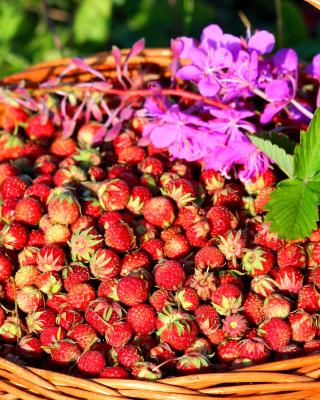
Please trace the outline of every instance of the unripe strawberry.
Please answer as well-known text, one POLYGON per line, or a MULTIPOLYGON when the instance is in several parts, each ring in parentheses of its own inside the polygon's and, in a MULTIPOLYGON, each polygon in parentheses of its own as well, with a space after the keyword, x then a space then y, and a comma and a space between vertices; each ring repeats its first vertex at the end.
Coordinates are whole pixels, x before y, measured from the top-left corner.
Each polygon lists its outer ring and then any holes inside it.
POLYGON ((266 298, 264 302, 263 309, 264 314, 267 319, 276 318, 286 319, 289 315, 292 307, 292 303, 289 300, 282 296, 277 294, 275 294, 266 298))
POLYGON ((37 289, 31 286, 27 286, 20 289, 17 293, 17 303, 19 308, 23 311, 27 313, 28 313, 42 306, 43 306, 44 300, 43 294, 37 289))
POLYGON ((262 275, 255 277, 251 282, 251 288, 253 292, 259 295, 264 298, 265 298, 275 293, 277 287, 276 283, 272 278, 267 275, 262 275))

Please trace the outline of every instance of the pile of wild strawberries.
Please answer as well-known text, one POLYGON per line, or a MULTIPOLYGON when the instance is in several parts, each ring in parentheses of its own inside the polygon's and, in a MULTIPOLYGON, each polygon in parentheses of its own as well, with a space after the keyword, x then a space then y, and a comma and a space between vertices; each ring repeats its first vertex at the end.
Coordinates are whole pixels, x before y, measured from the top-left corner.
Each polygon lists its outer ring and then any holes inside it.
POLYGON ((1 197, 0 268, 0 333, 1 343, 0 356, 19 363, 86 377, 127 378, 154 380, 164 377, 221 371, 320 352, 320 332, 317 321, 320 308, 320 228, 306 241, 285 242, 270 232, 262 210, 277 179, 270 169, 244 186, 234 177, 227 182, 219 172, 202 169, 200 163, 172 160, 166 149, 158 149, 151 145, 145 149, 137 145, 143 123, 135 118, 112 143, 100 143, 100 149, 91 148, 93 138, 101 126, 96 123, 82 124, 72 138, 64 139, 49 119, 43 125, 39 115, 28 116, 22 109, 8 107, 2 121, 4 130, 0 138, 0 193, 1 197), (16 136, 12 133, 17 120, 26 125, 16 136))

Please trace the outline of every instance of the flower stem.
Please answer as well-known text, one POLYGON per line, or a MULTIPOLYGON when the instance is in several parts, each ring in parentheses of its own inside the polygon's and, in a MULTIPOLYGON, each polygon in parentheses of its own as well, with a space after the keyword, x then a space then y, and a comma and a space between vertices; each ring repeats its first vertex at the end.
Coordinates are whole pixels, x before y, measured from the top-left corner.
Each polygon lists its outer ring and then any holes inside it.
POLYGON ((292 99, 291 102, 292 105, 296 107, 299 111, 309 118, 312 119, 314 115, 313 113, 309 111, 299 103, 296 100, 292 99))

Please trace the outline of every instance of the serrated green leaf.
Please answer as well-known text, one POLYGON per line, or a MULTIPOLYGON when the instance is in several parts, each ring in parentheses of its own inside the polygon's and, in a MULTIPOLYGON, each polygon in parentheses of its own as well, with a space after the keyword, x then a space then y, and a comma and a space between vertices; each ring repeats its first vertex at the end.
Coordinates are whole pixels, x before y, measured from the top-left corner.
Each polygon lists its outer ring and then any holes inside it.
POLYGON ((315 113, 313 118, 310 124, 307 132, 301 131, 300 145, 296 147, 294 154, 294 176, 301 179, 305 180, 310 178, 317 174, 320 170, 320 109, 318 108, 315 113))
POLYGON ((289 140, 289 138, 285 135, 278 135, 276 132, 272 131, 270 136, 268 132, 262 132, 261 136, 257 134, 253 135, 248 135, 249 139, 261 150, 271 158, 282 170, 289 178, 293 178, 293 153, 295 144, 289 140))
POLYGON ((277 189, 270 194, 270 200, 263 209, 270 211, 266 216, 266 222, 272 222, 270 228, 270 232, 278 232, 278 238, 289 240, 303 239, 311 235, 313 230, 317 228, 317 222, 319 218, 318 213, 318 207, 320 204, 320 198, 315 194, 310 186, 310 182, 306 182, 296 179, 289 179, 283 181, 278 184, 277 189))

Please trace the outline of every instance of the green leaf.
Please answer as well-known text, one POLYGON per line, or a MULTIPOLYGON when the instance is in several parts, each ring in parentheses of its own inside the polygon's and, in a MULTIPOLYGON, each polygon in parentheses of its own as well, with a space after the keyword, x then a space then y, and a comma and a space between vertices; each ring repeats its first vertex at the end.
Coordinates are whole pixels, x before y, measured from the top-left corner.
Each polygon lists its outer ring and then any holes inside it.
POLYGON ((276 132, 272 131, 270 136, 268 132, 262 132, 261 136, 257 134, 252 135, 248 135, 248 137, 255 145, 272 159, 282 170, 289 178, 293 178, 293 154, 295 143, 291 142, 286 135, 278 135, 276 132))
POLYGON ((305 180, 311 178, 319 172, 320 168, 320 108, 318 108, 315 113, 313 118, 310 124, 307 132, 301 131, 300 145, 296 146, 294 154, 294 175, 298 178, 305 180))
POLYGON ((299 238, 303 239, 311 235, 313 230, 317 229, 318 213, 318 207, 320 203, 319 197, 313 192, 309 182, 305 182, 297 179, 290 179, 282 181, 278 184, 277 189, 270 194, 271 201, 268 201, 264 209, 270 212, 266 215, 266 222, 272 222, 270 229, 270 233, 278 232, 278 239, 295 240, 299 238))

